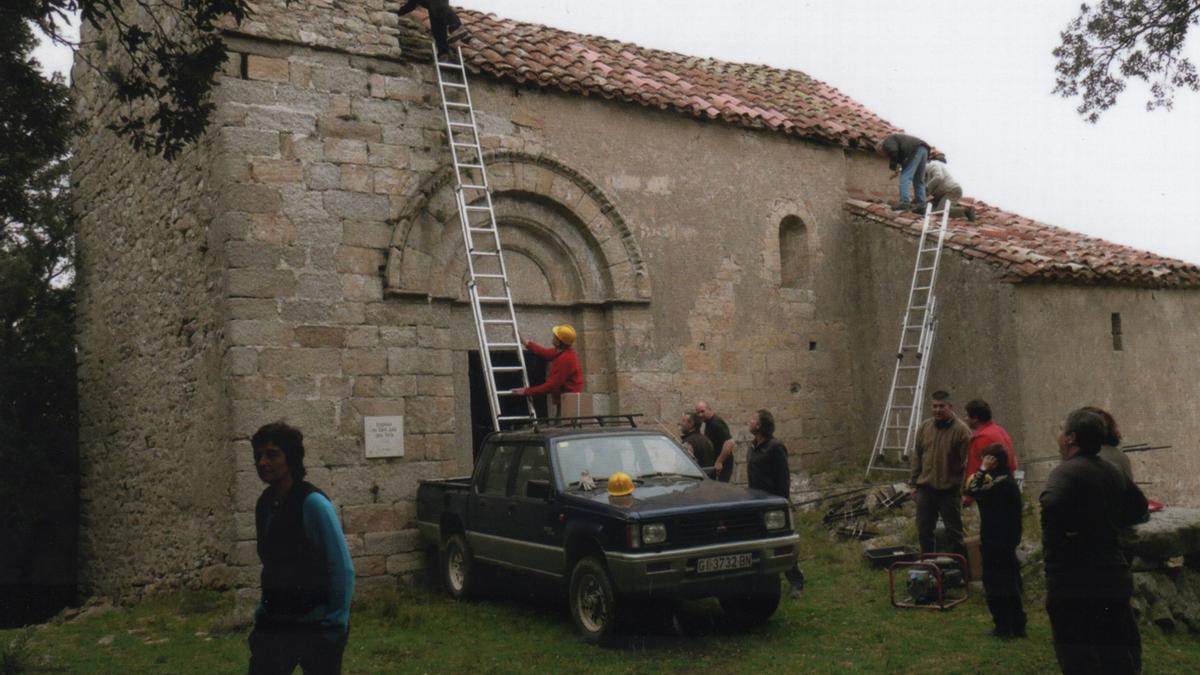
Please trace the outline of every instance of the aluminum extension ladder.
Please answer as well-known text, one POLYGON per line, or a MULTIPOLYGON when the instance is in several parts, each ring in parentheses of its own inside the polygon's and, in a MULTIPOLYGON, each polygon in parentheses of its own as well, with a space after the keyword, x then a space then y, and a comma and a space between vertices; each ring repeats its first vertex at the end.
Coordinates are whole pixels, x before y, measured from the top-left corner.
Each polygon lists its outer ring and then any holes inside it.
POLYGON ((948 201, 941 214, 938 230, 931 230, 932 203, 926 207, 906 308, 901 323, 900 342, 888 396, 867 470, 868 476, 872 470, 908 472, 908 468, 900 465, 907 460, 920 421, 926 383, 937 322, 935 290, 949 214, 948 201))
POLYGON ((460 46, 453 49, 458 63, 440 61, 435 44, 433 51, 448 140, 455 173, 454 193, 465 246, 468 274, 467 286, 479 343, 479 352, 486 383, 493 430, 519 422, 530 422, 537 418, 531 399, 513 393, 512 388, 529 386, 525 360, 507 275, 468 82, 460 46), (501 406, 505 398, 510 405, 501 406))

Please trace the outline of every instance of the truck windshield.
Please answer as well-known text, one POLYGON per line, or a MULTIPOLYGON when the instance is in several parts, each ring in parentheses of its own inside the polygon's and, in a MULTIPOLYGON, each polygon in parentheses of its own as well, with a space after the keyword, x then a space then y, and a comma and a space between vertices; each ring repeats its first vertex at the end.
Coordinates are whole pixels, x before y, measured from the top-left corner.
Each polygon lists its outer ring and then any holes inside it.
POLYGON ((616 471, 624 472, 635 478, 663 475, 674 475, 703 479, 704 475, 694 462, 673 442, 666 437, 646 436, 607 436, 564 440, 555 444, 556 462, 564 486, 579 482, 584 471, 597 482, 605 480, 616 471))

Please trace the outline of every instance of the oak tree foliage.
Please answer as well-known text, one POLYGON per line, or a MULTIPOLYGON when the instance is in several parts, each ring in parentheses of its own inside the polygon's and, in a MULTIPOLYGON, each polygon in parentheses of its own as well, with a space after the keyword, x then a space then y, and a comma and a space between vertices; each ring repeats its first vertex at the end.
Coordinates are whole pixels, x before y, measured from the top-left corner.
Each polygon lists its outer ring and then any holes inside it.
POLYGON ((1146 104, 1148 110, 1172 107, 1176 90, 1182 88, 1200 91, 1200 77, 1195 66, 1183 53, 1188 32, 1200 21, 1200 0, 1101 0, 1090 5, 1082 5, 1079 14, 1061 34, 1061 44, 1052 51, 1056 59, 1056 82, 1054 92, 1066 98, 1081 97, 1077 112, 1091 122, 1095 122, 1105 110, 1113 106, 1131 78, 1148 83, 1150 96, 1146 104))

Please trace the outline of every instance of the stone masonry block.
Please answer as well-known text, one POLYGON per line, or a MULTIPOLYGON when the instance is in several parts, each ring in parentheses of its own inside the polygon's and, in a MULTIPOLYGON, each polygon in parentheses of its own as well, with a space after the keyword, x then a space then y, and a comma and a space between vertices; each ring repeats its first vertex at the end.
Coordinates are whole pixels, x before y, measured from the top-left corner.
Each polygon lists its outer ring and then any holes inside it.
POLYGON ((266 349, 259 354, 259 372, 264 375, 273 376, 333 375, 341 375, 341 350, 327 348, 295 348, 291 349, 266 349))
POLYGON ((328 161, 339 163, 366 164, 368 160, 367 144, 363 141, 354 139, 342 139, 334 138, 324 140, 323 144, 324 158, 328 161))
POLYGON ((351 559, 357 577, 374 577, 381 576, 386 574, 386 557, 379 555, 375 556, 368 555, 351 559))
POLYGON ((253 213, 246 215, 246 238, 251 240, 276 244, 290 244, 296 239, 296 229, 293 223, 285 217, 277 213, 253 213))
POLYGON ((379 386, 378 394, 389 397, 398 398, 412 396, 417 393, 417 376, 411 375, 402 375, 400 376, 390 375, 381 379, 379 386))
POLYGON ((305 173, 304 180, 307 187, 313 190, 326 190, 338 187, 340 179, 339 169, 337 165, 323 162, 309 164, 305 169, 305 173))
POLYGON ((325 138, 357 139, 363 141, 382 141, 382 130, 379 124, 329 115, 324 115, 318 121, 318 128, 321 134, 325 138))
POLYGON ((419 531, 415 530, 380 532, 367 532, 364 537, 366 553, 372 555, 392 555, 407 552, 419 549, 420 536, 419 531))
POLYGON ((346 341, 346 329, 341 327, 327 326, 317 326, 307 325, 305 326, 298 326, 295 330, 296 339, 301 347, 342 347, 346 341))
POLYGON ((405 170, 388 168, 376 168, 374 174, 373 187, 376 194, 399 195, 407 194, 417 179, 414 174, 405 170))
POLYGON ((342 246, 337 249, 336 260, 336 268, 338 272, 369 275, 377 275, 384 262, 384 252, 376 249, 347 246, 342 246))
POLYGON ((247 375, 257 373, 257 362, 258 354, 256 349, 245 347, 232 347, 226 353, 226 361, 231 375, 247 375))
POLYGON ((419 551, 404 553, 387 556, 387 570, 389 575, 405 575, 414 573, 422 569, 425 565, 424 553, 419 551))
POLYGON ((326 211, 333 216, 356 221, 386 221, 389 213, 389 202, 387 197, 379 195, 372 195, 338 191, 329 191, 324 193, 324 206, 326 211))
POLYGON ((219 134, 222 147, 225 151, 247 156, 264 156, 268 157, 279 156, 280 152, 280 134, 276 131, 271 131, 234 127, 222 127, 219 134))
POLYGON ((293 335, 292 327, 288 324, 277 320, 232 320, 227 325, 226 335, 231 345, 259 346, 287 346, 292 343, 293 335))
POLYGON ((369 94, 368 88, 369 74, 364 71, 348 67, 336 67, 312 66, 311 83, 314 89, 327 92, 350 94, 365 96, 369 94))
POLYGON ((252 175, 257 182, 264 183, 297 183, 303 181, 303 171, 299 161, 267 158, 255 158, 251 163, 252 175))
POLYGON ((412 347, 417 345, 417 331, 415 326, 379 326, 381 344, 388 347, 412 347))
POLYGON ((377 274, 369 275, 347 274, 341 275, 342 292, 347 300, 371 301, 383 300, 382 277, 377 274))
POLYGON ((407 407, 406 433, 427 433, 450 432, 454 431, 455 425, 455 412, 454 399, 449 397, 420 396, 409 400, 407 407))
POLYGON ((250 213, 269 213, 278 212, 282 204, 281 198, 277 189, 264 185, 242 185, 232 185, 222 192, 221 199, 225 208, 232 211, 240 211, 250 213))
POLYGON ((379 348, 375 349, 360 348, 346 350, 343 355, 342 368, 345 375, 384 375, 387 370, 387 354, 385 349, 379 348))
POLYGON ((369 163, 373 166, 399 168, 406 166, 410 152, 409 147, 401 145, 372 142, 368 144, 368 155, 369 163))
MULTIPOLYGON (((271 401, 240 401, 231 406, 231 419, 232 433, 239 437, 249 437, 263 424, 282 420, 303 430, 322 429, 331 429, 336 427, 336 414, 334 403, 330 401, 308 400, 273 400, 271 401)), ((326 485, 324 477, 317 476, 316 466, 310 470, 309 479, 315 484, 326 485)))
POLYGON ((297 134, 310 134, 316 129, 316 116, 311 113, 291 110, 274 106, 269 107, 259 106, 249 106, 246 110, 244 121, 244 126, 251 128, 297 134))
POLYGON ((372 376, 359 376, 354 378, 353 395, 357 397, 369 398, 373 397, 377 397, 381 395, 381 378, 372 376))
POLYGON ((346 344, 347 347, 374 347, 380 344, 378 327, 374 326, 355 326, 347 329, 346 344))
POLYGON ((230 269, 227 273, 227 296, 232 297, 247 297, 268 298, 287 297, 292 295, 296 288, 296 281, 294 273, 289 270, 263 269, 251 268, 247 269, 230 269))
POLYGON ((343 232, 342 243, 349 246, 384 249, 389 246, 393 234, 392 226, 385 222, 345 222, 343 232))
POLYGON ((247 78, 253 80, 263 80, 277 82, 287 82, 289 78, 289 65, 287 59, 265 57, 251 54, 247 56, 247 78))
POLYGON ((340 168, 338 188, 344 191, 368 193, 373 192, 373 182, 374 174, 371 168, 363 165, 344 164, 340 168))

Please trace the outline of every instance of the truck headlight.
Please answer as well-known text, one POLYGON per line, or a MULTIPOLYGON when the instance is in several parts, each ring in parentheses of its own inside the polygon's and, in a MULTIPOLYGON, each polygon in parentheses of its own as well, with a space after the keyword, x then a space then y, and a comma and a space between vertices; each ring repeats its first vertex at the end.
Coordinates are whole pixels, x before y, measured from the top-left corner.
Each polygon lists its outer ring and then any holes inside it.
POLYGON ((654 523, 642 525, 642 542, 646 545, 663 544, 667 538, 667 531, 664 523, 654 523))
POLYGON ((787 519, 786 512, 782 510, 766 511, 764 515, 765 525, 767 530, 776 530, 785 528, 787 525, 787 519))

